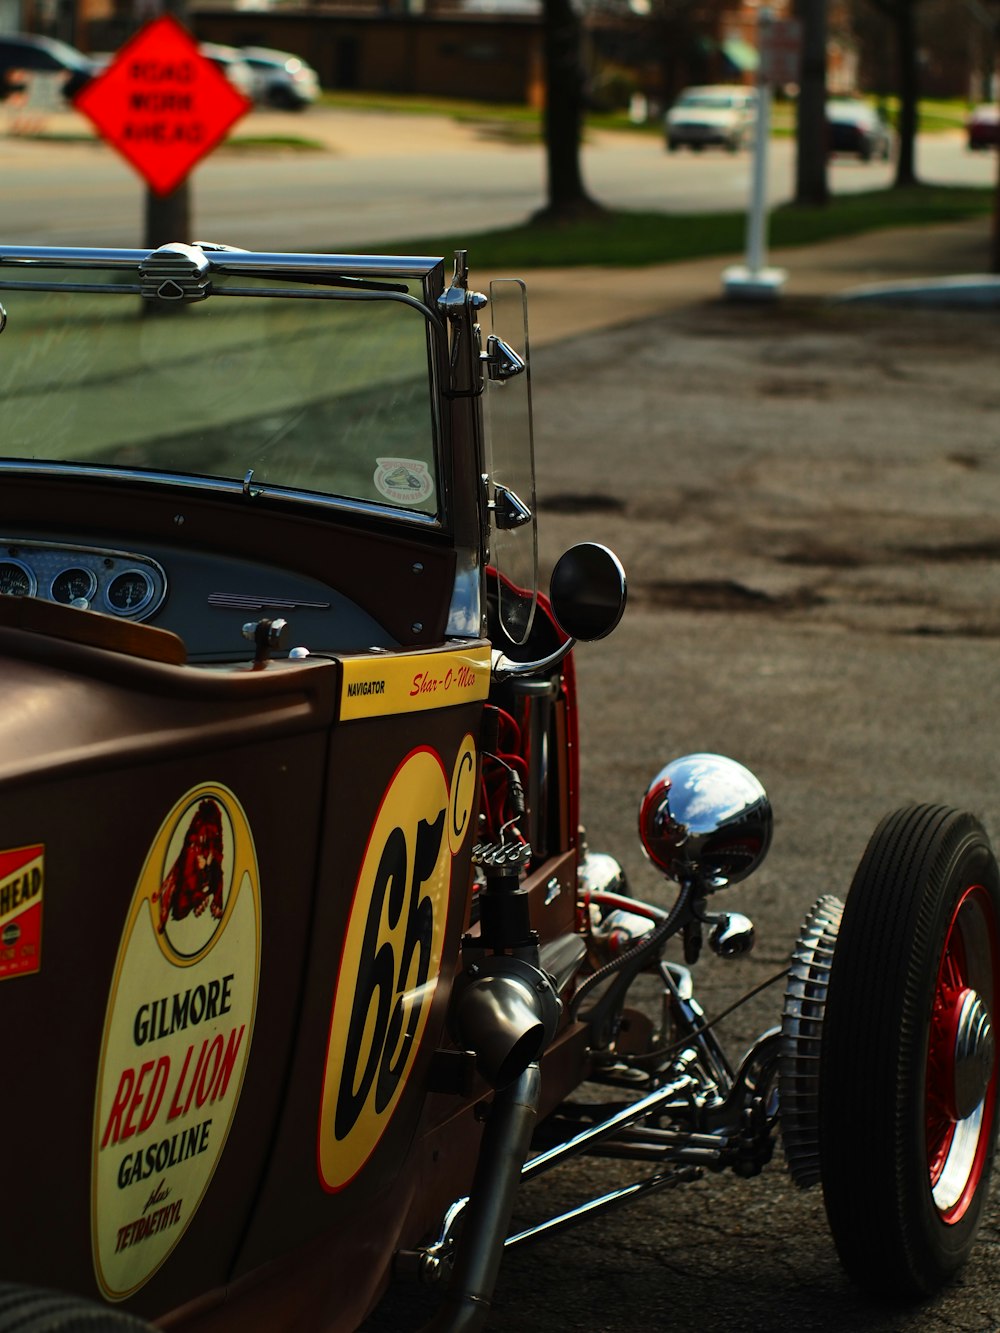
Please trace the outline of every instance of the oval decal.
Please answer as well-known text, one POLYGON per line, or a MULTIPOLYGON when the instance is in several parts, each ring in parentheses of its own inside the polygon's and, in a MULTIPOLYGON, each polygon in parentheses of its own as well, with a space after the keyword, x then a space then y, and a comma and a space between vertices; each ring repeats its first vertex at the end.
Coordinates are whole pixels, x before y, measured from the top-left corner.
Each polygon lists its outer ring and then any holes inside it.
POLYGON ((471 826, 477 756, 472 736, 465 736, 456 761, 451 792, 440 756, 426 747, 412 751, 396 771, 384 795, 368 843, 355 891, 343 946, 329 1032, 318 1140, 318 1164, 322 1186, 332 1193, 348 1184, 368 1160, 387 1128, 410 1074, 427 1021, 440 971, 449 900, 451 862, 471 826))
POLYGON ((122 1300, 143 1285, 170 1255, 197 1211, 224 1148, 239 1097, 253 1032, 260 963, 260 896, 256 851, 248 821, 234 793, 210 782, 191 789, 176 804, 159 829, 139 878, 119 950, 106 1014, 95 1110, 92 1176, 92 1237, 96 1278, 107 1299, 122 1300))

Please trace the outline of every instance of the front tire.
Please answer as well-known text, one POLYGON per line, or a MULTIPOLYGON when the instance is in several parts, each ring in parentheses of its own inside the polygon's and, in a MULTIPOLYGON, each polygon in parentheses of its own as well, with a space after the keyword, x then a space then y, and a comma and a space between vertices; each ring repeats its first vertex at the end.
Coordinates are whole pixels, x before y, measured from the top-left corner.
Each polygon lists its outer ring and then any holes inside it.
POLYGON ((992 1027, 1000 998, 1000 878, 995 857, 981 825, 970 815, 935 805, 904 808, 882 821, 869 843, 848 895, 833 961, 823 1031, 819 1099, 819 1135, 822 1182, 828 1219, 843 1266, 860 1285, 878 1294, 910 1298, 928 1296, 953 1276, 969 1258, 986 1200, 997 1132, 997 1068, 992 1027))
POLYGON ((29 1288, 0 1282, 0 1329, 5 1333, 154 1333, 152 1326, 124 1312, 95 1304, 73 1296, 49 1290, 29 1288))

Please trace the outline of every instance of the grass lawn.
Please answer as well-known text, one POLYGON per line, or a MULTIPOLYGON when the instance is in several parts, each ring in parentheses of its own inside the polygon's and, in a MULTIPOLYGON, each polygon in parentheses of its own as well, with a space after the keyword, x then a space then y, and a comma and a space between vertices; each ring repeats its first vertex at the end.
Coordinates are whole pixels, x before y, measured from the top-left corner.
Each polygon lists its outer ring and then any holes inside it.
MULTIPOLYGON (((746 221, 744 212, 701 215, 611 211, 598 216, 566 224, 528 222, 520 226, 482 233, 399 239, 379 247, 388 253, 448 255, 463 245, 474 253, 476 267, 508 267, 522 269, 596 264, 634 266, 737 253, 744 248, 746 221)), ((885 190, 833 197, 825 208, 803 208, 788 204, 770 212, 769 245, 776 247, 806 244, 887 227, 916 226, 962 220, 991 213, 995 196, 993 189, 928 186, 899 190, 885 190)))
MULTIPOLYGON (((451 254, 459 245, 473 249, 477 266, 529 268, 604 264, 636 266, 742 252, 745 241, 745 212, 702 215, 609 211, 599 216, 560 225, 529 222, 510 228, 471 235, 404 236, 379 247, 388 253, 451 254)), ((996 197, 993 188, 919 186, 832 197, 828 205, 818 210, 786 205, 771 212, 768 229, 770 246, 795 246, 882 228, 926 225, 991 214, 996 197)), ((354 110, 443 115, 488 127, 499 136, 523 139, 541 136, 540 113, 526 106, 365 94, 323 93, 324 105, 354 110)), ((965 103, 925 100, 920 103, 920 129, 926 133, 961 129, 967 110, 965 103)), ((587 127, 661 135, 659 118, 645 125, 634 125, 624 112, 587 115, 587 127)), ((775 101, 772 123, 775 135, 794 134, 795 105, 784 101, 775 101)), ((895 98, 885 98, 880 103, 892 123, 899 113, 895 98)))

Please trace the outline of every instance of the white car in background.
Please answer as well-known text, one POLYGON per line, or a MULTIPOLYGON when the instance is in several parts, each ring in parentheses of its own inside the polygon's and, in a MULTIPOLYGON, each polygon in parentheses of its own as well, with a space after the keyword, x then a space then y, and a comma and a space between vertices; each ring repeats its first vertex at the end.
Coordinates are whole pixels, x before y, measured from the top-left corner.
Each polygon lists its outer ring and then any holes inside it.
POLYGON ((240 50, 230 46, 209 42, 200 42, 199 47, 200 54, 211 61, 236 89, 249 99, 254 100, 254 76, 240 50))
POLYGON ((245 47, 240 52, 242 60, 250 69, 253 81, 253 98, 258 105, 290 110, 301 110, 317 100, 320 90, 320 82, 316 70, 296 54, 283 51, 259 47, 245 47))
POLYGON ((721 146, 735 153, 753 142, 757 112, 757 94, 755 89, 738 85, 702 85, 684 89, 665 116, 664 129, 666 148, 673 153, 684 145, 697 152, 708 146, 721 146))

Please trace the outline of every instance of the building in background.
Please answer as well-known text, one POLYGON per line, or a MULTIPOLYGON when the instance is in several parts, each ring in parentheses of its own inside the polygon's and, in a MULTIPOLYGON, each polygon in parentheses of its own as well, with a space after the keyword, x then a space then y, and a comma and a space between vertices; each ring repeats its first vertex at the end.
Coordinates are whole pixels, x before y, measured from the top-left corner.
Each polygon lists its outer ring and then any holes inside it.
MULTIPOLYGON (((543 97, 542 0, 188 0, 188 22, 200 39, 238 46, 263 46, 298 53, 318 70, 323 87, 540 105, 543 97)), ((587 0, 583 21, 590 105, 606 110, 642 104, 653 116, 687 84, 754 82, 758 0, 587 0)), ((977 100, 989 94, 989 74, 994 62, 993 37, 965 5, 957 10, 951 0, 927 0, 919 6, 924 93, 977 100)), ((0 30, 45 33, 91 51, 115 50, 142 20, 155 14, 161 0, 0 0, 0 30)), ((829 0, 828 86, 837 96, 860 90, 882 94, 894 87, 894 60, 884 23, 874 6, 857 0, 829 0)), ((775 0, 771 7, 777 18, 791 16, 792 0, 775 0)))

